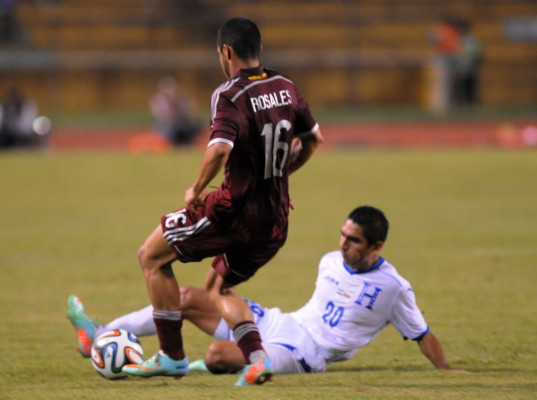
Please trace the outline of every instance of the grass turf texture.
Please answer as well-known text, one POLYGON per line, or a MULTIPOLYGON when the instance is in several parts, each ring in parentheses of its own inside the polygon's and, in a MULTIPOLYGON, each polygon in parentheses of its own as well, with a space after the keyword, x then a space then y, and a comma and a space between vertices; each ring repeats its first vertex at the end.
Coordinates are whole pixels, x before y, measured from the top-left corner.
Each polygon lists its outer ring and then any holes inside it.
MULTIPOLYGON (((368 203, 384 209, 392 225, 383 255, 412 283, 419 304, 433 332, 440 338, 451 365, 469 370, 469 375, 436 371, 421 354, 415 343, 403 341, 391 326, 351 361, 331 365, 326 374, 277 376, 273 384, 249 388, 234 388, 235 377, 193 373, 180 381, 164 378, 107 381, 96 374, 89 361, 75 354, 75 333, 66 318, 66 297, 73 292, 81 297, 90 316, 97 314, 102 323, 148 304, 144 282, 136 260, 137 248, 156 225, 161 214, 182 206, 184 191, 194 179, 202 154, 198 152, 178 151, 168 155, 0 153, 0 186, 2 190, 0 220, 0 355, 0 399, 185 399, 304 398, 425 399, 531 399, 537 391, 536 309, 535 283, 537 279, 537 187, 534 176, 537 166, 536 153, 525 151, 333 151, 320 152, 305 169, 291 176, 291 192, 296 209, 291 215, 289 241, 277 257, 238 291, 243 295, 290 312, 303 304, 311 295, 320 255, 337 248, 339 230, 348 212, 355 206, 368 203)), ((174 267, 180 283, 201 286, 209 261, 174 267)), ((189 359, 201 358, 211 340, 186 324, 184 335, 189 359)), ((157 350, 156 338, 141 338, 147 356, 157 350)))

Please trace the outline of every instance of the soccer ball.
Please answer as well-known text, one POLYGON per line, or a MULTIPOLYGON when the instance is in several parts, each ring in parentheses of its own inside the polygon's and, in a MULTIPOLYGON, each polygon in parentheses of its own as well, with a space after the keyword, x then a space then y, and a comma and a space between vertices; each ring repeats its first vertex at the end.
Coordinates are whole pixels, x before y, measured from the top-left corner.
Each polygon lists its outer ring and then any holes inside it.
POLYGON ((105 332, 98 337, 94 342, 91 351, 91 362, 96 371, 102 376, 107 379, 118 379, 127 377, 127 374, 122 372, 122 367, 127 364, 135 364, 143 362, 143 349, 141 343, 134 334, 123 329, 118 329, 105 332))

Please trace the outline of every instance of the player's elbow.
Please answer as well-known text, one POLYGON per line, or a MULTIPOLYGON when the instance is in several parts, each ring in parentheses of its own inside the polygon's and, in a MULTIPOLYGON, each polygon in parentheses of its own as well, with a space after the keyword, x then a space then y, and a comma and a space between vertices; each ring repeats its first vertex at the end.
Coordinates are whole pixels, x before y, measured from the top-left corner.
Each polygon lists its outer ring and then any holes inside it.
POLYGON ((324 139, 319 128, 313 135, 309 135, 303 138, 302 143, 302 148, 301 152, 308 158, 324 141, 324 139))
POLYGON ((324 138, 322 134, 320 129, 319 129, 315 132, 314 136, 315 140, 315 147, 317 147, 323 144, 324 142, 324 138))
POLYGON ((232 147, 230 144, 223 142, 216 142, 212 144, 211 144, 209 148, 208 149, 212 154, 214 158, 224 159, 228 159, 227 158, 232 149, 232 147))

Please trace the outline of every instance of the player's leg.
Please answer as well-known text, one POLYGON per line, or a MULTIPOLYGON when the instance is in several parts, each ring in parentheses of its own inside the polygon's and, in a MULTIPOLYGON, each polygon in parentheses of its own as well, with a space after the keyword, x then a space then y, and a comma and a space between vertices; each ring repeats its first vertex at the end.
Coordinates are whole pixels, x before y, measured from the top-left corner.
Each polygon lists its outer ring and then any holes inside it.
POLYGON ((163 375, 170 376, 184 376, 188 371, 188 360, 185 356, 181 331, 182 325, 182 316, 180 306, 180 291, 170 263, 177 257, 164 238, 161 224, 151 234, 140 249, 138 253, 139 260, 146 283, 147 289, 153 308, 153 318, 155 323, 160 345, 160 351, 148 360, 140 364, 130 364, 122 368, 124 372, 135 376, 147 377, 163 375))
POLYGON ((274 372, 270 361, 262 345, 261 337, 254 320, 252 311, 242 298, 238 296, 231 283, 225 282, 221 274, 225 275, 222 269, 224 261, 223 257, 217 257, 213 265, 214 268, 210 269, 206 279, 206 288, 211 299, 228 325, 233 331, 234 339, 242 353, 245 361, 248 365, 244 369, 242 374, 237 384, 240 386, 254 384, 262 384, 271 378, 274 372), (220 273, 216 273, 219 269, 220 273))
MULTIPOLYGON (((188 286, 180 288, 182 319, 189 321, 202 331, 212 336, 216 330, 221 319, 220 314, 214 305, 210 300, 208 294, 205 290, 188 286)), ((103 326, 99 326, 95 334, 96 338, 101 333, 107 330, 120 329, 125 329, 139 337, 153 335, 157 333, 155 324, 153 318, 153 306, 149 305, 139 310, 126 314, 115 319, 103 326)))
POLYGON ((108 330, 124 329, 134 334, 139 337, 154 335, 157 333, 155 324, 153 318, 153 305, 149 305, 141 309, 121 316, 102 326, 99 326, 96 331, 95 336, 96 337, 108 330))
POLYGON ((206 290, 189 286, 185 286, 180 288, 181 298, 181 304, 182 318, 189 321, 199 329, 211 336, 213 336, 217 329, 222 318, 220 313, 213 302, 210 300, 208 292, 206 290))
MULTIPOLYGON (((206 276, 205 286, 209 299, 214 305, 231 329, 234 329, 236 325, 245 320, 249 320, 253 321, 253 313, 248 305, 236 292, 233 286, 225 283, 223 278, 218 274, 214 268, 210 268, 206 276)), ((214 262, 217 264, 222 257, 217 257, 214 262)))
POLYGON ((172 270, 171 264, 176 258, 175 253, 164 239, 161 224, 154 229, 139 250, 138 255, 139 262, 145 279, 148 292, 151 302, 156 310, 180 310, 180 296, 179 287, 172 270))
POLYGON ((96 338, 106 331, 118 329, 124 329, 135 334, 137 336, 145 336, 157 334, 153 318, 153 307, 150 305, 142 309, 119 317, 104 325, 98 325, 97 319, 91 320, 86 314, 82 302, 79 297, 75 295, 70 295, 67 302, 68 317, 78 334, 78 344, 77 349, 83 357, 90 357, 92 344, 96 338))
MULTIPOLYGON (((75 295, 70 295, 67 302, 68 316, 78 335, 78 344, 77 349, 83 357, 89 357, 92 344, 95 338, 106 331, 118 329, 124 329, 133 333, 138 337, 154 335, 157 333, 153 315, 153 306, 149 305, 139 310, 121 316, 104 325, 98 325, 96 320, 91 320, 86 314, 81 300, 75 295)), ((212 336, 215 332, 221 319, 220 314, 209 298, 207 291, 197 288, 185 286, 180 288, 182 319, 189 321, 202 331, 212 336)))

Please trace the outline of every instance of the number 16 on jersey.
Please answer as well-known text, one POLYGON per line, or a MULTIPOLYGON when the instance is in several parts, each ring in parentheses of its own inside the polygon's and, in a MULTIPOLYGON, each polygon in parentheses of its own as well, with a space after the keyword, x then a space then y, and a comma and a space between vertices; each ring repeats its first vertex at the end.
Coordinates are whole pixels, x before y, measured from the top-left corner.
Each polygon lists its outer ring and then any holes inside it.
POLYGON ((269 179, 273 177, 281 177, 283 174, 283 169, 287 161, 289 153, 289 144, 285 141, 280 141, 281 134, 291 130, 292 126, 288 120, 281 120, 276 125, 275 130, 272 122, 265 124, 261 133, 264 138, 265 154, 265 161, 264 178, 269 179))

